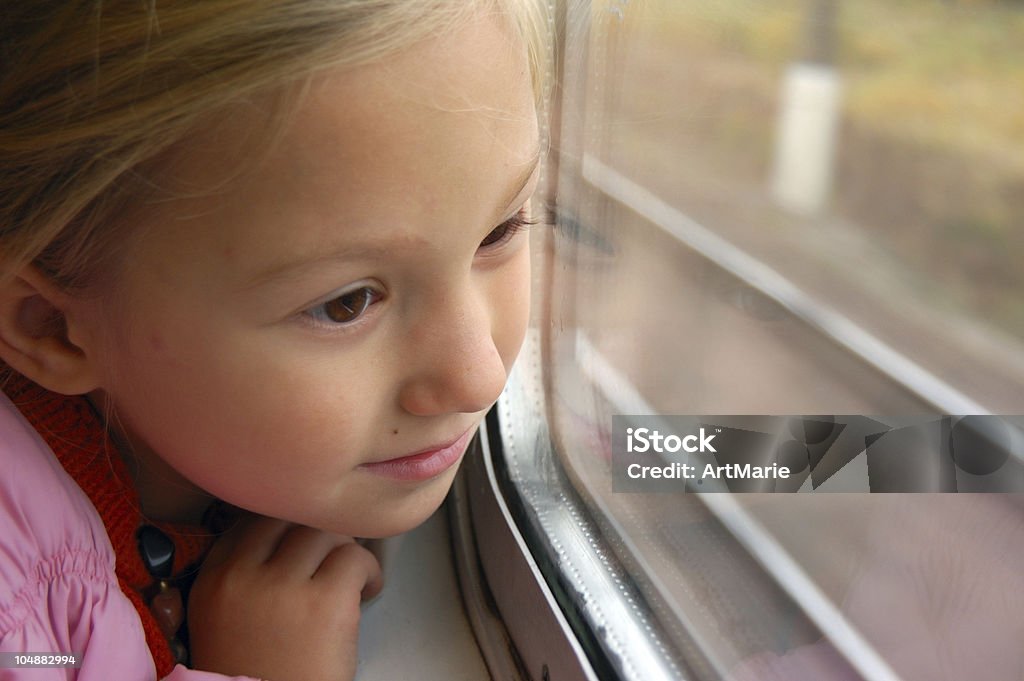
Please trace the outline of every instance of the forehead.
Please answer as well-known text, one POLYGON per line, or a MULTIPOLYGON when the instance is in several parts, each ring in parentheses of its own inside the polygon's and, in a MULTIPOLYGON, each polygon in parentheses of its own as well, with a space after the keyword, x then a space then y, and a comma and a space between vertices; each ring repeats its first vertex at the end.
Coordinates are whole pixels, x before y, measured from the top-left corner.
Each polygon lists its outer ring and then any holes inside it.
POLYGON ((524 49, 500 17, 481 15, 442 39, 427 40, 382 61, 363 66, 319 73, 287 107, 290 112, 282 129, 275 131, 266 119, 270 109, 257 103, 240 108, 195 136, 169 170, 171 185, 196 189, 159 207, 175 224, 162 234, 185 238, 190 225, 218 226, 191 237, 214 242, 224 252, 236 252, 240 242, 255 266, 268 255, 255 246, 275 233, 289 237, 264 250, 328 248, 341 239, 396 230, 395 238, 407 238, 402 226, 420 223, 424 216, 485 223, 500 219, 511 183, 537 160, 537 125, 529 68, 524 49))
POLYGON ((499 19, 484 17, 446 39, 424 43, 385 61, 355 70, 326 75, 313 81, 285 139, 286 153, 278 157, 280 163, 289 164, 297 174, 329 180, 332 175, 343 175, 349 183, 391 182, 400 192, 444 198, 447 191, 471 186, 473 177, 493 166, 526 165, 536 159, 536 122, 529 71, 522 47, 511 40, 499 19))

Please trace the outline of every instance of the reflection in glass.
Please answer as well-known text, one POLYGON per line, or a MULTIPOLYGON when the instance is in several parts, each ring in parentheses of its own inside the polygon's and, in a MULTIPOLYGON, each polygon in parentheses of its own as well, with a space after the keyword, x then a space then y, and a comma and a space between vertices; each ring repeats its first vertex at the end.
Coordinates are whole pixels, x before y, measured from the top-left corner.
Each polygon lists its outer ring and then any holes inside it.
POLYGON ((953 413, 1024 413, 1024 141, 1024 6, 1013 1, 775 1, 601 3, 573 22, 579 42, 567 48, 556 188, 561 223, 551 239, 545 352, 550 383, 549 420, 560 464, 695 679, 1020 679, 1024 627, 1024 509, 1017 495, 804 494, 774 495, 612 494, 610 468, 611 414, 942 414, 948 404, 974 406, 953 413))

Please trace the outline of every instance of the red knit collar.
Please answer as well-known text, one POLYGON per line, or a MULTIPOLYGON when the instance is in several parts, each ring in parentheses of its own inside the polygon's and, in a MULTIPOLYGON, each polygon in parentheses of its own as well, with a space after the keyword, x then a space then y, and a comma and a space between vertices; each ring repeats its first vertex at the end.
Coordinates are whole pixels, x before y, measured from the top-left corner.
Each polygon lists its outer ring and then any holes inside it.
POLYGON ((48 391, 22 377, 16 375, 2 387, 9 398, 51 448, 63 467, 87 495, 99 513, 114 550, 116 574, 120 585, 139 613, 159 677, 169 674, 175 664, 170 649, 141 594, 155 584, 141 559, 135 536, 143 524, 153 524, 167 534, 175 544, 174 576, 179 577, 191 566, 196 566, 213 541, 212 533, 202 527, 153 522, 145 519, 126 465, 111 442, 103 422, 85 396, 65 396, 48 391))

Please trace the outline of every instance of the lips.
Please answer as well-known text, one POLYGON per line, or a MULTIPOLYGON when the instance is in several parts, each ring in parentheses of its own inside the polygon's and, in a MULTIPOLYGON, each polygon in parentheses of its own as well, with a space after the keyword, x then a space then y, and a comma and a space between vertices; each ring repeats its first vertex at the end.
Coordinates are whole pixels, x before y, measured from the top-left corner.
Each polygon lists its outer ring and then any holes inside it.
POLYGON ((436 477, 458 463, 477 428, 475 424, 455 440, 407 455, 383 461, 362 464, 358 467, 367 472, 384 477, 406 481, 423 481, 436 477))

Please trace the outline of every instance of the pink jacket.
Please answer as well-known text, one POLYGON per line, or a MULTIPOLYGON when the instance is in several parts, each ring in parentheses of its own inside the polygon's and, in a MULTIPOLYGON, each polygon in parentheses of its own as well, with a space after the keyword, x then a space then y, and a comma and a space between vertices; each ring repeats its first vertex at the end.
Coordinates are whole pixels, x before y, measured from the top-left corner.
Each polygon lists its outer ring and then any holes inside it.
MULTIPOLYGON (((0 668, 0 681, 44 681, 74 679, 78 681, 152 681, 157 675, 136 610, 120 589, 114 571, 114 554, 100 517, 87 497, 63 469, 52 452, 11 403, 0 392, 0 598, 0 652, 75 653, 81 661, 80 669, 22 669, 0 668)), ((179 664, 164 681, 226 681, 229 676, 190 670, 179 664)))

